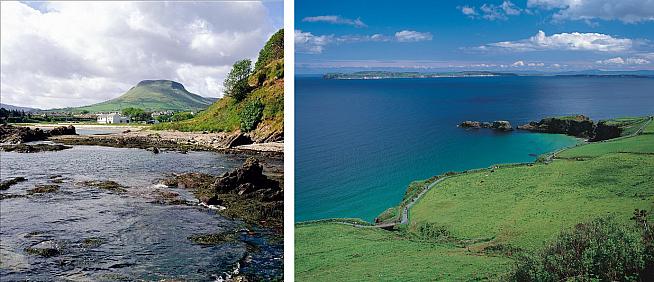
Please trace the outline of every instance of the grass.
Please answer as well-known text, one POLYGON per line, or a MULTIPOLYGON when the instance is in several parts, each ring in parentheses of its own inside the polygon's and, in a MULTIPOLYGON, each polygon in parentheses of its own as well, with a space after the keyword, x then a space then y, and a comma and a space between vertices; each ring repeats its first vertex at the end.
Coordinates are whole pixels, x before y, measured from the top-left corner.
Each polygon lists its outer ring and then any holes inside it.
POLYGON ((650 119, 647 117, 626 117, 624 118, 618 118, 604 121, 605 124, 610 125, 618 126, 623 130, 621 134, 622 136, 626 136, 634 134, 638 130, 650 119))
POLYGON ((489 278, 498 278, 498 274, 510 268, 511 263, 510 259, 499 257, 485 257, 469 252, 464 248, 460 248, 450 245, 427 243, 408 239, 395 233, 374 228, 357 228, 335 223, 313 223, 300 225, 296 228, 295 263, 297 281, 399 281, 451 280, 455 281, 478 280, 489 278))
MULTIPOLYGON (((159 124, 152 127, 153 129, 158 130, 200 131, 221 132, 232 132, 240 129, 240 114, 244 107, 253 101, 259 100, 264 105, 262 122, 259 125, 257 130, 264 133, 273 132, 279 132, 283 131, 283 96, 284 92, 283 83, 283 78, 280 79, 266 74, 267 79, 263 84, 248 95, 244 100, 239 102, 229 97, 222 98, 194 118, 186 121, 159 124)), ((268 68, 272 69, 281 67, 283 70, 283 59, 279 59, 271 63, 268 68)), ((261 71, 266 71, 269 69, 265 68, 261 71)))
MULTIPOLYGON (((439 183, 423 196, 409 211, 409 225, 393 231, 370 228, 356 228, 346 225, 322 222, 296 225, 296 276, 299 281, 418 280, 447 280, 451 281, 482 280, 504 280, 513 268, 517 254, 538 250, 552 240, 563 230, 569 230, 579 223, 610 214, 625 223, 629 222, 635 208, 653 211, 654 203, 654 135, 646 133, 653 129, 651 123, 642 135, 575 147, 564 151, 551 163, 537 163, 530 165, 503 166, 455 175, 439 183)), ((388 211, 383 217, 394 218, 398 212, 388 211)), ((406 195, 417 193, 412 185, 406 195)))

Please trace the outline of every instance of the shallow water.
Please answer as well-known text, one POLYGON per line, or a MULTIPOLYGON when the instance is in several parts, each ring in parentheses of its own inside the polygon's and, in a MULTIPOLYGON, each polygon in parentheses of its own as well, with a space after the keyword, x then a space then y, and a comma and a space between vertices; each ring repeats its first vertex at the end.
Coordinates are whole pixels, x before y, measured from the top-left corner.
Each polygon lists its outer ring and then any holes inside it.
MULTIPOLYGON (((144 150, 90 146, 74 146, 74 148, 57 152, 25 154, 1 152, 0 179, 22 176, 29 179, 1 192, 5 194, 24 194, 36 184, 51 184, 50 176, 61 175, 60 192, 0 200, 0 275, 3 281, 68 279, 79 280, 159 280, 163 279, 214 280, 233 270, 241 260, 251 261, 240 265, 242 272, 265 279, 282 277, 283 243, 280 236, 272 231, 245 225, 241 221, 227 219, 204 207, 164 205, 153 203, 155 189, 171 190, 190 200, 194 200, 191 194, 181 189, 171 189, 156 184, 171 173, 198 172, 220 174, 241 165, 245 157, 207 152, 190 152, 186 154, 165 152, 156 155, 144 150), (194 234, 236 232, 244 228, 255 231, 253 236, 241 231, 237 240, 214 246, 200 246, 193 243, 187 238, 194 234), (44 241, 52 241, 64 247, 61 255, 48 258, 27 254, 24 249, 44 241), (84 186, 78 183, 88 180, 112 180, 129 187, 127 193, 119 194, 84 186)), ((266 160, 268 166, 280 166, 282 162, 275 160, 266 160)))
POLYGON ((508 120, 515 126, 549 116, 584 114, 596 120, 615 117, 649 115, 654 108, 654 79, 636 78, 518 77, 357 80, 325 80, 318 77, 296 77, 295 197, 297 221, 335 217, 356 217, 371 220, 387 208, 397 204, 411 181, 424 179, 450 171, 458 171, 489 166, 493 164, 534 161, 538 155, 574 144, 578 141, 568 136, 519 132, 499 133, 488 130, 464 130, 455 126, 465 120, 491 121, 496 120, 508 120))

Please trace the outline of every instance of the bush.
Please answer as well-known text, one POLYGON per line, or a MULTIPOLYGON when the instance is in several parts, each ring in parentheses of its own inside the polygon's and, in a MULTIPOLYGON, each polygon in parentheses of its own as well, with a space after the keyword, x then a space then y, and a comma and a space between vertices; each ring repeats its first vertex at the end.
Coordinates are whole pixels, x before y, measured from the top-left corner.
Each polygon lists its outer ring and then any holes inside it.
POLYGON ((626 225, 622 224, 612 217, 604 217, 590 222, 576 225, 573 230, 562 232, 555 241, 550 244, 537 254, 525 255, 518 259, 518 264, 510 280, 519 281, 564 281, 568 280, 585 281, 595 280, 606 281, 641 281, 646 270, 646 249, 642 231, 637 225, 626 225))
POLYGON ((254 130, 260 121, 263 115, 263 111, 264 107, 263 103, 259 100, 255 100, 245 105, 245 106, 239 115, 240 119, 240 127, 242 131, 247 132, 254 130))
POLYGON ((273 35, 271 37, 267 42, 264 47, 260 50, 257 62, 255 64, 255 71, 260 70, 271 62, 278 59, 282 59, 284 55, 284 31, 285 30, 281 29, 273 35))

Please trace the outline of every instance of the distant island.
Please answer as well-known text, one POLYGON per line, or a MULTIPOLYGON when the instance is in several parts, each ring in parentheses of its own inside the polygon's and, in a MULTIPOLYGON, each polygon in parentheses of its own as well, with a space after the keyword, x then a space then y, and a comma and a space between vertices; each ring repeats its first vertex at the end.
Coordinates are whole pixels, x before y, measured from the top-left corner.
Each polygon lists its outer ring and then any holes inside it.
POLYGON ((371 71, 359 71, 361 72, 347 73, 328 73, 323 76, 324 79, 381 79, 404 78, 431 78, 454 77, 484 77, 507 76, 517 76, 517 74, 511 73, 492 72, 484 71, 472 71, 454 72, 432 73, 408 72, 371 71))
POLYGON ((503 72, 481 71, 440 72, 404 72, 382 71, 363 71, 348 73, 327 73, 323 75, 323 79, 360 79, 364 80, 371 79, 386 79, 409 78, 442 78, 465 77, 504 77, 527 76, 545 76, 568 77, 619 77, 642 78, 654 78, 654 71, 648 71, 644 70, 638 71, 614 71, 592 70, 587 70, 583 71, 551 72, 503 72))

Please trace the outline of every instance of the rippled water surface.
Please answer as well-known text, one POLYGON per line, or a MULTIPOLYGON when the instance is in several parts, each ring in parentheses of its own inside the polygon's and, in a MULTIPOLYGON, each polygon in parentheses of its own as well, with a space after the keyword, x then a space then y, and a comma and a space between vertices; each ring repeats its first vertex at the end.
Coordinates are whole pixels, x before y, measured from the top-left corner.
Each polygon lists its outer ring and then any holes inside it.
MULTIPOLYGON (((164 152, 156 155, 144 150, 90 146, 75 146, 72 150, 27 154, 1 152, 0 179, 22 176, 29 179, 1 192, 6 195, 23 195, 37 184, 52 184, 52 177, 61 175, 62 182, 59 192, 0 200, 0 274, 2 281, 67 279, 80 280, 147 280, 178 279, 203 281, 216 279, 240 265, 241 271, 265 279, 279 278, 282 274, 283 239, 272 231, 249 226, 239 221, 228 219, 205 207, 155 204, 153 196, 157 189, 177 192, 187 199, 195 201, 188 191, 163 187, 155 184, 171 173, 196 172, 219 174, 241 165, 245 157, 205 152, 191 152, 184 154, 173 152, 164 152), (237 239, 213 246, 194 245, 188 238, 192 234, 238 232, 237 239), (88 180, 112 180, 128 187, 128 193, 115 193, 84 186, 79 183, 88 180), (62 251, 61 255, 47 258, 29 254, 24 249, 44 241, 56 244, 62 251)), ((266 160, 268 166, 280 166, 282 161, 266 160)))

